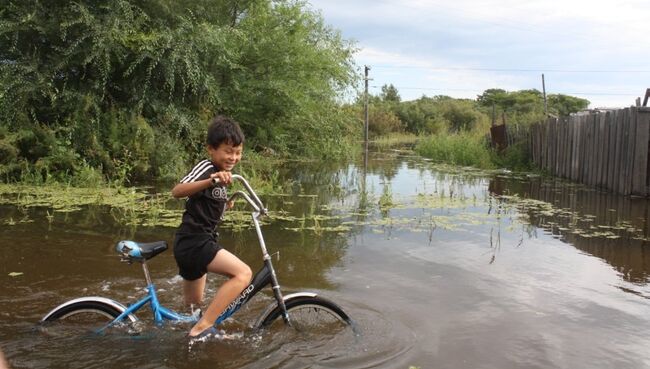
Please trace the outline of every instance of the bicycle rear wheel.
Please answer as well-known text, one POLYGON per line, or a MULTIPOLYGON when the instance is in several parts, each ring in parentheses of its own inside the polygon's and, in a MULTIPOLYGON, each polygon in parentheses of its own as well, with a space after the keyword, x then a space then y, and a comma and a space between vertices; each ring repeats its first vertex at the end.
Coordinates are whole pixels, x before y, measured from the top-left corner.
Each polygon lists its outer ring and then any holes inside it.
MULTIPOLYGON (((289 316, 291 326, 298 331, 303 332, 317 333, 319 332, 330 333, 342 329, 351 325, 352 321, 349 317, 338 305, 331 301, 321 297, 315 296, 303 297, 305 296, 287 299, 285 303, 289 316)), ((260 328, 272 329, 276 326, 280 325, 285 326, 284 322, 282 318, 282 309, 278 306, 261 319, 260 328)))
MULTIPOLYGON (((46 333, 52 335, 77 335, 91 333, 99 333, 105 327, 119 316, 124 310, 123 306, 112 301, 92 300, 86 300, 74 301, 66 303, 54 309, 44 317, 41 323, 41 330, 46 333)), ((134 324, 137 320, 134 316, 130 315, 122 321, 111 326, 111 329, 117 329, 123 332, 132 333, 134 324)))

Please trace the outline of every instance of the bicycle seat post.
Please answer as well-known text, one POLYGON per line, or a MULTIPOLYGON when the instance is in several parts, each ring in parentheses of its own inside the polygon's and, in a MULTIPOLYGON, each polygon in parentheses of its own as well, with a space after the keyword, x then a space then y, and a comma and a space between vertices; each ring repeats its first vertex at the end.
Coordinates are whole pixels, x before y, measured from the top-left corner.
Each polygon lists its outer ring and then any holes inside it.
POLYGON ((152 282, 147 265, 145 260, 142 260, 142 267, 145 275, 145 279, 148 287, 149 286, 152 285, 152 282))

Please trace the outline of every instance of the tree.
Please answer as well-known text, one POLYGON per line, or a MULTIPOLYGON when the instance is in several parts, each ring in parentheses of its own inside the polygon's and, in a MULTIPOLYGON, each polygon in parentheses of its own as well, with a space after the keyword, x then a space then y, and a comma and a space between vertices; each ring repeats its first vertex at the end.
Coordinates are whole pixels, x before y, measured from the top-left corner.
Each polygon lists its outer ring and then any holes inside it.
POLYGON ((548 103, 549 111, 554 113, 560 116, 566 116, 572 113, 579 112, 579 111, 587 108, 590 104, 589 100, 584 99, 562 94, 553 94, 548 96, 548 103))
POLYGON ((386 102, 391 102, 398 103, 402 100, 399 94, 397 89, 391 84, 389 85, 383 85, 381 89, 381 99, 386 102))
MULTIPOLYGON (((142 173, 158 175, 201 152, 206 121, 216 113, 230 114, 241 123, 250 143, 296 154, 340 146, 338 137, 347 137, 352 120, 339 113, 338 99, 356 80, 352 57, 355 47, 333 29, 324 24, 322 17, 297 0, 152 0, 11 1, 3 0, 0 9, 0 127, 12 132, 10 145, 15 146, 20 132, 38 126, 55 136, 57 145, 80 157, 79 161, 111 173, 117 161, 137 161, 142 173)), ((18 150, 17 160, 28 160, 24 153, 18 150)))
POLYGON ((478 95, 477 100, 480 105, 486 107, 491 107, 494 105, 501 107, 505 106, 508 93, 504 89, 499 89, 493 88, 495 89, 488 89, 484 91, 482 95, 478 95))
POLYGON ((391 133, 404 131, 404 125, 397 115, 388 107, 384 105, 379 105, 371 107, 369 114, 369 130, 372 135, 376 137, 378 136, 387 135, 391 133))

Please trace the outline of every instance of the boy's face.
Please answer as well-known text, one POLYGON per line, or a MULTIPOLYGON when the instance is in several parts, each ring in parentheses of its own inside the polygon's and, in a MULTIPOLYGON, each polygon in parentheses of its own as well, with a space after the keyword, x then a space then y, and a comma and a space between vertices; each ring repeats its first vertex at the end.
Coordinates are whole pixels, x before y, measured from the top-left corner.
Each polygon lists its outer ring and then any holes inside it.
POLYGON ((219 146, 215 148, 209 145, 208 146, 208 152, 210 156, 212 163, 216 165, 220 170, 231 171, 237 163, 241 160, 243 149, 243 144, 237 145, 239 146, 234 146, 230 143, 223 142, 219 146))

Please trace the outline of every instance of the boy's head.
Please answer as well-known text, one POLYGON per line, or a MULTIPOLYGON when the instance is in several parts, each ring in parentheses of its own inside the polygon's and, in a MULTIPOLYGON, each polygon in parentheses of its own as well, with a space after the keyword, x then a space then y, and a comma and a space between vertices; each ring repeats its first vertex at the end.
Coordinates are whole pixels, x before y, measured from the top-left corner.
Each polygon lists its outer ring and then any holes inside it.
POLYGON ((233 146, 239 146, 244 144, 244 135, 238 123, 234 120, 226 116, 218 115, 210 123, 207 134, 207 145, 216 149, 223 143, 227 143, 233 146))
POLYGON ((231 171, 233 168, 241 159, 243 149, 244 137, 243 133, 237 122, 230 118, 225 116, 220 115, 215 117, 209 125, 207 137, 207 148, 212 162, 221 170, 231 171))

